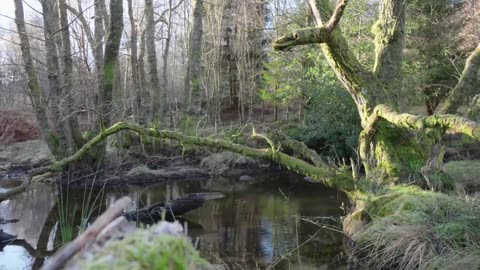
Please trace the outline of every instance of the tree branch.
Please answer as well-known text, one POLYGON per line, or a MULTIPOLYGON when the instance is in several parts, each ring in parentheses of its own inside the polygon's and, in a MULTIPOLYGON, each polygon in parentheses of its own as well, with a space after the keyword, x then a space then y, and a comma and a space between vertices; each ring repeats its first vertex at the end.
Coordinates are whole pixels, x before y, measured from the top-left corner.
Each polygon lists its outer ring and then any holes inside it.
POLYGON ((433 128, 453 131, 453 132, 465 134, 479 141, 480 141, 480 123, 470 120, 466 118, 454 115, 432 115, 430 116, 414 115, 406 113, 397 113, 389 107, 385 105, 379 105, 375 107, 370 123, 372 127, 381 119, 384 119, 396 125, 412 129, 418 129, 433 128))
POLYGON ((44 270, 54 270, 59 269, 71 258, 79 251, 85 246, 95 239, 95 238, 104 228, 121 215, 122 211, 130 204, 131 200, 129 197, 123 197, 117 201, 93 222, 94 223, 90 226, 80 235, 74 240, 63 247, 54 255, 47 260, 45 264, 42 268, 44 270))
POLYGON ((83 14, 85 12, 82 9, 80 2, 78 3, 79 7, 79 11, 67 4, 66 7, 73 15, 77 17, 83 26, 82 29, 85 33, 86 35, 92 51, 92 53, 95 58, 95 49, 96 45, 93 34, 89 25, 86 19, 83 14))
POLYGON ((329 41, 330 37, 330 32, 327 27, 313 27, 300 29, 293 32, 285 35, 277 39, 273 43, 273 49, 281 51, 286 51, 291 49, 296 46, 303 45, 318 43, 325 43, 329 41))
POLYGON ((334 31, 340 20, 346 7, 348 0, 341 0, 336 7, 336 8, 326 25, 323 25, 319 11, 316 7, 315 0, 308 1, 309 2, 316 20, 317 27, 313 27, 300 29, 293 32, 285 35, 277 39, 273 43, 273 49, 283 51, 293 48, 295 46, 319 43, 327 43, 330 39, 330 33, 334 31))
POLYGON ((327 30, 330 32, 331 32, 335 29, 341 18, 348 2, 348 0, 341 0, 337 5, 334 12, 330 18, 326 25, 327 30))
POLYGON ((480 65, 480 44, 478 44, 475 50, 471 53, 466 62, 459 81, 445 101, 444 106, 440 109, 439 113, 444 114, 452 114, 456 113, 459 107, 464 104, 465 99, 472 97, 479 92, 478 87, 475 85, 478 81, 478 77, 480 65))

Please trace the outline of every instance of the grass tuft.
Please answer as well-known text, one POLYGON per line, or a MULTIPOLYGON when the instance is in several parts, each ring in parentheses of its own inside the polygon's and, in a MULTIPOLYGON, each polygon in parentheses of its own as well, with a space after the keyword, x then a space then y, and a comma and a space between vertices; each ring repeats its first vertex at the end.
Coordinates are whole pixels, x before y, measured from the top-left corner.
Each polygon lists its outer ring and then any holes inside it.
POLYGON ((455 196, 423 190, 414 186, 393 186, 384 195, 376 196, 368 203, 365 210, 373 220, 364 230, 358 232, 355 236, 360 253, 370 269, 451 269, 453 265, 465 266, 459 269, 479 269, 480 259, 480 206, 476 200, 465 200, 455 196))

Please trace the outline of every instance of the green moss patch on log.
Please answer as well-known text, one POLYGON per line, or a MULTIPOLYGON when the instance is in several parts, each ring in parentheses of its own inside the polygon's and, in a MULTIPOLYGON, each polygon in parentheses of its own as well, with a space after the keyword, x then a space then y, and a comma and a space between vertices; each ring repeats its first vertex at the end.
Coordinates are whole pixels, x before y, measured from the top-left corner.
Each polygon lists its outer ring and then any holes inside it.
POLYGON ((138 230, 131 234, 126 235, 124 239, 117 241, 110 241, 101 249, 90 256, 80 259, 75 265, 76 269, 83 269, 87 270, 100 269, 116 269, 120 270, 135 269, 176 269, 180 270, 195 269, 209 269, 209 265, 205 260, 200 257, 199 253, 193 246, 189 239, 184 236, 177 236, 165 234, 157 235, 156 228, 160 225, 156 225, 146 230, 138 230))

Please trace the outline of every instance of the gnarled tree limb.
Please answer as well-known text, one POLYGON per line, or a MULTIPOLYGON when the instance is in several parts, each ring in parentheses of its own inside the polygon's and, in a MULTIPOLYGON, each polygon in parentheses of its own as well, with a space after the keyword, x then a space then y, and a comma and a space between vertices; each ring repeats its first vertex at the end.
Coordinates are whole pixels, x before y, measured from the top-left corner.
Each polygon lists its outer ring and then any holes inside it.
POLYGON ((405 113, 397 113, 389 107, 385 105, 379 105, 375 107, 370 123, 372 127, 381 119, 384 119, 398 126, 414 129, 421 129, 430 128, 448 130, 458 133, 462 133, 480 141, 480 123, 459 116, 446 114, 447 115, 432 115, 430 116, 416 115, 405 113))
POLYGON ((331 36, 330 32, 327 27, 312 27, 300 29, 293 32, 285 35, 277 39, 273 43, 273 47, 275 50, 284 51, 289 50, 296 46, 303 45, 318 43, 327 43, 331 36))
POLYGON ((480 44, 478 44, 475 50, 471 53, 466 62, 459 81, 445 101, 444 106, 440 109, 439 113, 444 114, 451 114, 456 113, 459 107, 464 104, 464 100, 469 97, 472 97, 479 92, 477 84, 480 66, 480 44), (476 89, 476 92, 472 91, 476 89))
POLYGON ((348 2, 348 0, 341 0, 337 5, 334 12, 330 18, 326 25, 327 30, 330 32, 331 32, 335 29, 341 18, 348 2))

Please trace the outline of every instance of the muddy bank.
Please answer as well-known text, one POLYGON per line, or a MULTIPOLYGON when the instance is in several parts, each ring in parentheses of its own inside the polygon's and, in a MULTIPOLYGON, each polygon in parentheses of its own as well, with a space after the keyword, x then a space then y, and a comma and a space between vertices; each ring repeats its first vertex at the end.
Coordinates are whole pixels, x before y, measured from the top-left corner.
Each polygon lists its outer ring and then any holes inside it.
MULTIPOLYGON (((204 179, 212 175, 219 175, 227 177, 236 177, 243 181, 255 181, 255 176, 269 174, 282 169, 267 162, 247 158, 231 152, 225 151, 214 153, 203 151, 196 151, 195 155, 189 156, 176 155, 172 156, 152 155, 110 148, 107 155, 107 161, 104 166, 94 170, 77 170, 43 180, 65 183, 74 186, 82 186, 86 184, 100 187, 105 185, 112 186, 131 184, 136 185, 146 185, 166 181, 175 181, 204 179)), ((20 168, 26 171, 51 164, 54 159, 45 143, 40 140, 29 141, 0 146, 0 185, 10 183, 13 169, 20 168)))

